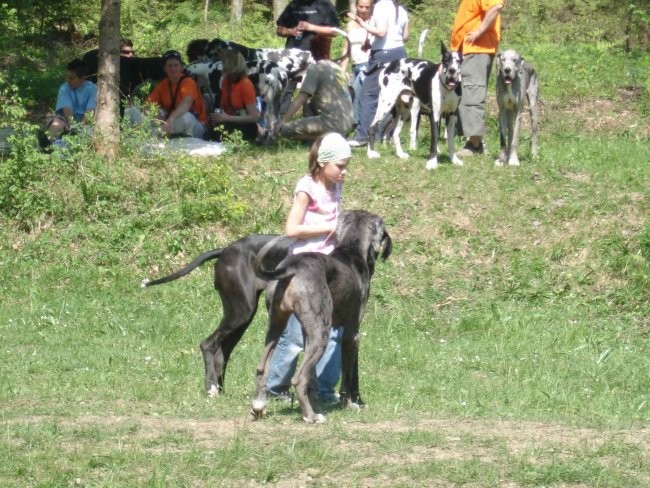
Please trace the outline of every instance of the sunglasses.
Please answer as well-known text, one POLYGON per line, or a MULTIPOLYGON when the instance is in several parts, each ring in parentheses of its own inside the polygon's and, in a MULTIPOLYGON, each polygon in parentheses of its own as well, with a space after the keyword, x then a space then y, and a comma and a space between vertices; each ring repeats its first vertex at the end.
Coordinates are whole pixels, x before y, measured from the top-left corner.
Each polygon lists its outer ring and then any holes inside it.
POLYGON ((165 52, 162 56, 163 62, 164 62, 170 59, 177 59, 181 62, 181 55, 178 51, 172 50, 165 52))

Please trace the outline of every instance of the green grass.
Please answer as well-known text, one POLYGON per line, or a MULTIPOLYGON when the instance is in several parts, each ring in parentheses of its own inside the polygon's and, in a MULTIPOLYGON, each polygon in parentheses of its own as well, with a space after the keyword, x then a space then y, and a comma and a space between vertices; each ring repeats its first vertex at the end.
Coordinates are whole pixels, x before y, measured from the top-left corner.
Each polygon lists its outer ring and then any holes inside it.
POLYGON ((360 381, 368 408, 361 412, 330 410, 325 426, 302 425, 297 405, 272 404, 266 420, 248 423, 254 371, 264 337, 266 313, 261 310, 230 361, 224 396, 208 400, 203 393, 203 367, 198 345, 217 325, 221 312, 208 265, 177 282, 142 291, 140 280, 175 270, 198 253, 252 232, 281 232, 295 182, 306 170, 306 149, 284 141, 268 148, 240 147, 227 158, 179 160, 140 155, 130 148, 124 158, 106 166, 87 153, 66 161, 46 160, 37 197, 54 202, 51 214, 27 216, 27 206, 13 219, 3 217, 0 229, 0 330, 2 358, 0 365, 0 485, 5 486, 339 486, 648 486, 650 359, 648 347, 650 274, 650 175, 647 122, 642 96, 629 98, 621 90, 642 78, 629 71, 617 79, 607 71, 609 61, 642 70, 646 58, 596 57, 594 72, 585 69, 593 49, 573 46, 552 57, 556 46, 538 45, 529 51, 542 76, 544 105, 539 160, 530 160, 528 127, 523 130, 521 168, 495 168, 496 128, 493 109, 490 119, 489 156, 467 160, 461 169, 444 162, 436 172, 425 172, 426 142, 406 161, 395 159, 391 148, 381 148, 382 160, 367 160, 364 151, 355 149, 344 194, 345 208, 364 208, 383 215, 394 242, 394 254, 377 268, 362 329, 360 381), (574 63, 574 83, 568 88, 563 66, 574 63))

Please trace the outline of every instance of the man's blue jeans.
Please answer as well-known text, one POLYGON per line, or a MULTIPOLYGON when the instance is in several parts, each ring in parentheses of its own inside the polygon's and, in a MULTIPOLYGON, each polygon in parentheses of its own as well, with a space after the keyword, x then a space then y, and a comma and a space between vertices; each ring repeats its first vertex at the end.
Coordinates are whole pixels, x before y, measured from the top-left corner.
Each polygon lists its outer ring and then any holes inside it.
MULTIPOLYGON (((285 394, 291 386, 291 381, 296 369, 299 354, 304 346, 301 324, 293 313, 289 319, 286 327, 279 339, 270 361, 266 387, 269 394, 274 396, 285 394)), ((318 381, 317 392, 318 398, 322 400, 331 400, 335 395, 335 388, 341 374, 341 340, 343 332, 343 327, 331 329, 328 346, 316 366, 316 372, 318 381)))

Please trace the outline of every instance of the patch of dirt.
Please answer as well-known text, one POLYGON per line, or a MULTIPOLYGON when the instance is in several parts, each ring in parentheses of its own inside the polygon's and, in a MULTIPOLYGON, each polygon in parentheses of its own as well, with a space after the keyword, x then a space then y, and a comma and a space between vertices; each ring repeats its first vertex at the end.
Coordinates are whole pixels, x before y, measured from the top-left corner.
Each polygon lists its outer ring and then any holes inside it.
MULTIPOLYGON (((611 439, 616 439, 639 448, 646 456, 650 456, 650 428, 610 430, 600 430, 529 421, 477 420, 422 419, 414 422, 406 422, 402 420, 367 423, 354 421, 342 423, 341 428, 350 432, 362 432, 371 434, 421 432, 435 433, 447 440, 445 450, 439 454, 441 458, 463 459, 469 455, 463 446, 454 452, 453 445, 461 444, 461 437, 466 436, 474 438, 476 444, 485 441, 487 446, 495 442, 504 444, 511 454, 518 454, 542 444, 562 446, 567 449, 581 447, 598 448, 611 439)), ((135 436, 141 439, 154 439, 170 433, 184 433, 193 439, 194 443, 208 448, 223 446, 223 442, 243 434, 263 437, 273 444, 281 431, 283 436, 320 437, 322 427, 286 420, 267 419, 253 422, 246 417, 223 420, 217 419, 195 419, 143 416, 102 416, 88 415, 74 418, 62 418, 39 416, 22 417, 9 420, 7 424, 34 423, 48 421, 56 423, 62 427, 77 428, 110 427, 115 430, 133 430, 135 436)), ((489 458, 489 450, 484 447, 485 455, 489 458)))
MULTIPOLYGON (((329 471, 320 466, 292 472, 277 471, 278 477, 268 482, 277 488, 348 485, 353 478, 354 485, 364 488, 380 486, 415 486, 408 474, 410 469, 418 472, 431 464, 457 466, 461 463, 479 463, 492 466, 522 462, 543 467, 560 459, 568 463, 586 456, 595 456, 602 466, 613 465, 617 471, 624 473, 635 468, 621 465, 621 457, 614 454, 612 458, 598 452, 623 444, 641 461, 650 457, 650 428, 628 429, 592 429, 529 421, 477 420, 423 418, 411 421, 403 419, 370 423, 362 422, 353 417, 349 420, 337 420, 321 425, 304 424, 292 418, 273 415, 265 420, 252 422, 246 417, 227 419, 194 419, 158 416, 88 415, 74 418, 63 418, 48 416, 31 416, 15 418, 4 422, 3 427, 10 431, 12 425, 55 423, 59 433, 58 448, 64 452, 75 453, 88 449, 98 452, 114 449, 115 439, 119 439, 120 450, 147 451, 151 456, 175 454, 183 455, 189 450, 213 452, 244 439, 261 453, 275 449, 279 439, 299 439, 303 442, 324 444, 345 454, 346 470, 329 471), (96 431, 102 431, 101 438, 110 439, 110 445, 102 446, 95 436, 96 431)), ((249 479, 234 478, 222 481, 224 486, 252 487, 261 485, 254 472, 249 479)), ((436 487, 458 486, 444 475, 427 479, 427 486, 436 487)), ((510 479, 499 479, 498 487, 520 488, 524 485, 510 479)), ((588 485, 558 482, 553 486, 577 488, 588 485)), ((636 471, 630 474, 635 479, 644 482, 650 478, 636 471)), ((485 486, 479 481, 475 483, 470 481, 462 486, 471 487, 485 486)), ((25 449, 21 442, 11 444, 15 449, 25 449)), ((197 487, 205 480, 197 481, 197 487)))

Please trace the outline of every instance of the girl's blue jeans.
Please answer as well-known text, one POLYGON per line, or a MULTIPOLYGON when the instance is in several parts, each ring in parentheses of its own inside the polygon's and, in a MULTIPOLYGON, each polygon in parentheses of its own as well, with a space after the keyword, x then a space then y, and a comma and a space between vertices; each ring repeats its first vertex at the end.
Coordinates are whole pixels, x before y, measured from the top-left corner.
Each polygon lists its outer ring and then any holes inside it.
MULTIPOLYGON (((271 358, 266 386, 269 394, 275 396, 287 394, 291 384, 291 379, 295 372, 298 360, 298 356, 304 346, 301 324, 293 313, 289 319, 287 325, 280 338, 271 358)), ((316 372, 318 381, 317 392, 318 398, 322 400, 332 400, 335 396, 335 388, 341 374, 341 340, 343 332, 343 327, 331 328, 328 346, 316 366, 316 372)))

